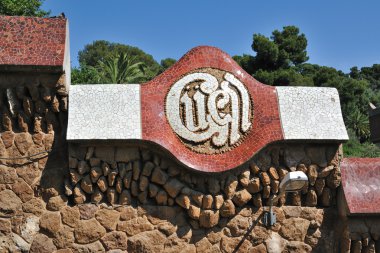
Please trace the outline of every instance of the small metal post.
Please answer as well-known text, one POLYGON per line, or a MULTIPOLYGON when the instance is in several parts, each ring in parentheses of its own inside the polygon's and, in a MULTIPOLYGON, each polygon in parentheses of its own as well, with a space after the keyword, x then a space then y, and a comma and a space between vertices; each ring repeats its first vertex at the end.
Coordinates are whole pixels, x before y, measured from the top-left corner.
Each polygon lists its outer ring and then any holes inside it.
POLYGON ((263 217, 263 222, 265 226, 269 227, 273 226, 276 222, 276 215, 273 211, 273 205, 274 201, 278 199, 282 194, 281 194, 278 196, 274 197, 274 196, 269 200, 270 204, 269 208, 269 212, 266 212, 263 217))

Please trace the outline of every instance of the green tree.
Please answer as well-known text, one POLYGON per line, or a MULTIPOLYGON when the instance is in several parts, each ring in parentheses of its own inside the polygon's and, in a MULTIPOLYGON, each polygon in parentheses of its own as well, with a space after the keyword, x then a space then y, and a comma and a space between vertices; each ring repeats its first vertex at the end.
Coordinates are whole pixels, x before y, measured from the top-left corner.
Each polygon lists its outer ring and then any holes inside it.
POLYGON ((380 148, 377 146, 373 144, 368 142, 360 143, 360 142, 356 137, 355 133, 352 129, 348 129, 349 139, 349 141, 343 145, 344 155, 348 157, 380 157, 380 148))
POLYGON ((307 40, 305 35, 300 33, 299 28, 292 26, 285 26, 282 31, 275 30, 272 34, 272 38, 273 42, 277 45, 279 52, 278 66, 285 67, 293 65, 298 65, 307 61, 309 58, 306 51, 307 45, 307 40))
POLYGON ((91 66, 85 66, 77 68, 73 68, 71 72, 71 82, 73 85, 76 84, 97 84, 101 83, 101 79, 100 74, 97 69, 91 66))
POLYGON ((347 126, 348 127, 353 130, 357 137, 361 140, 367 140, 370 134, 369 124, 369 120, 367 116, 363 114, 357 109, 356 109, 347 116, 346 124, 347 126))
POLYGON ((142 81, 145 77, 145 64, 136 60, 136 57, 131 57, 124 53, 119 53, 121 54, 107 58, 102 61, 99 61, 99 65, 100 81, 103 83, 111 83, 115 84, 130 83, 137 83, 142 81))
POLYGON ((161 67, 162 67, 161 72, 162 72, 170 67, 177 62, 176 61, 176 60, 172 58, 164 58, 166 59, 162 59, 160 63, 161 67))
POLYGON ((254 56, 250 55, 234 56, 235 61, 246 71, 258 80, 266 84, 279 86, 284 85, 301 86, 333 87, 337 89, 339 93, 343 117, 350 134, 350 141, 346 144, 345 152, 350 155, 365 156, 380 156, 380 149, 369 143, 368 102, 380 105, 380 64, 375 64, 371 67, 363 67, 360 69, 356 67, 351 68, 350 73, 345 73, 332 67, 322 66, 315 64, 306 63, 308 59, 306 48, 307 48, 307 40, 305 35, 295 26, 285 26, 282 31, 275 30, 270 37, 259 34, 253 34, 252 50, 256 53, 254 56))
POLYGON ((279 58, 279 49, 275 42, 272 41, 268 38, 263 35, 259 34, 254 34, 253 37, 253 41, 252 48, 256 53, 256 55, 254 59, 254 64, 253 69, 257 70, 259 69, 268 70, 272 70, 277 69, 278 62, 279 58))
POLYGON ((258 80, 266 84, 280 86, 286 86, 290 85, 295 86, 313 86, 314 84, 312 77, 308 76, 305 76, 298 72, 297 69, 293 68, 288 68, 290 69, 282 69, 271 71, 260 70, 256 71, 254 75, 253 76, 258 80))
POLYGON ((41 9, 41 6, 44 0, 1 0, 0 3, 0 15, 19 16, 28 16, 45 17, 49 15, 51 11, 45 11, 41 9))
POLYGON ((255 56, 245 54, 242 56, 235 56, 233 57, 243 69, 260 81, 267 84, 274 85, 295 85, 314 86, 312 75, 303 75, 301 72, 302 68, 301 67, 308 59, 306 48, 307 46, 307 40, 305 35, 299 31, 298 27, 292 26, 285 26, 282 31, 277 30, 273 31, 271 37, 267 37, 261 34, 254 34, 251 47, 256 54, 255 56))
POLYGON ((255 61, 255 57, 252 56, 247 54, 243 54, 243 56, 233 56, 233 58, 244 70, 250 74, 253 74, 255 71, 254 67, 255 61))
POLYGON ((369 81, 371 85, 371 88, 375 91, 380 91, 380 64, 374 64, 370 67, 362 67, 360 70, 356 67, 351 68, 350 72, 350 76, 355 79, 359 79, 360 80, 364 79, 369 81))
POLYGON ((355 66, 351 68, 350 71, 350 77, 355 79, 359 79, 360 77, 360 70, 358 69, 359 68, 355 66))
POLYGON ((254 56, 247 55, 239 56, 235 56, 234 58, 248 73, 253 74, 258 70, 273 71, 280 69, 287 69, 301 64, 305 62, 309 59, 307 55, 306 46, 307 48, 307 40, 305 35, 299 31, 299 28, 292 26, 285 26, 282 31, 277 30, 273 31, 271 37, 267 37, 261 34, 253 34, 253 41, 251 46, 256 55, 254 56))
MULTIPOLYGON (((368 101, 365 102, 369 102, 370 102, 378 106, 380 106, 380 64, 374 64, 370 67, 362 67, 360 70, 356 67, 352 67, 349 74, 351 78, 352 78, 359 81, 366 81, 369 83, 369 87, 366 91, 366 97, 368 101)), ((367 104, 364 106, 368 106, 368 103, 367 104)), ((367 110, 367 108, 364 109, 367 110)))
POLYGON ((99 69, 100 65, 99 64, 115 56, 123 53, 129 57, 129 58, 133 58, 136 62, 140 62, 144 63, 146 67, 145 72, 145 76, 141 80, 141 82, 147 81, 151 79, 157 75, 161 68, 160 64, 155 61, 151 55, 147 54, 139 48, 126 45, 118 43, 115 43, 103 40, 97 40, 92 43, 85 46, 83 50, 79 51, 78 55, 78 59, 81 67, 86 66, 91 66, 99 69))

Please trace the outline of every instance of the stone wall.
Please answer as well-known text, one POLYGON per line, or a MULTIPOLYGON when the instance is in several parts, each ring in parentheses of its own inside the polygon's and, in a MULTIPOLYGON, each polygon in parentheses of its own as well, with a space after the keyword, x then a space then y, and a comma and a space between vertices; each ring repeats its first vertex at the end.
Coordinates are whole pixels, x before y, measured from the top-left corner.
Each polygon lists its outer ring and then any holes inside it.
POLYGON ((117 143, 83 145, 71 144, 68 155, 65 137, 67 114, 67 95, 63 76, 53 83, 21 86, 17 88, 4 88, 0 91, 2 110, 0 148, 0 252, 209 252, 337 252, 341 251, 368 252, 378 247, 379 236, 375 226, 369 221, 361 222, 338 218, 336 203, 341 181, 340 172, 341 149, 338 145, 304 144, 273 144, 261 151, 247 163, 231 171, 220 173, 202 173, 180 166, 174 158, 156 146, 141 142, 128 146, 117 143), (299 193, 291 193, 279 200, 274 210, 277 215, 277 224, 269 229, 262 224, 262 216, 267 207, 269 197, 278 193, 279 184, 288 171, 304 170, 309 179, 309 185, 299 193))
POLYGON ((329 238, 335 235, 333 224, 336 216, 334 208, 321 209, 322 205, 334 206, 336 189, 340 184, 337 146, 324 146, 317 149, 313 146, 297 145, 274 145, 264 150, 249 163, 229 173, 212 174, 201 174, 179 166, 163 153, 151 151, 145 147, 88 146, 83 147, 71 145, 69 158, 70 177, 65 180, 64 190, 68 200, 63 196, 51 197, 46 206, 41 206, 38 212, 32 215, 39 233, 32 243, 31 248, 32 253, 43 246, 49 251, 68 248, 74 252, 91 252, 113 250, 133 252, 179 252, 218 252, 278 252, 280 248, 287 252, 299 251, 332 252, 336 246, 329 238), (310 180, 310 186, 298 195, 290 194, 287 199, 281 199, 279 205, 288 204, 299 205, 299 207, 283 206, 275 209, 278 223, 271 229, 264 227, 261 220, 268 195, 276 193, 278 189, 278 182, 289 170, 305 170, 310 180), (315 184, 318 180, 324 182, 321 191, 315 184), (300 207, 301 205, 317 206, 319 207, 300 207))
POLYGON ((51 209, 59 197, 64 202, 65 196, 59 196, 63 185, 62 179, 67 173, 67 146, 65 140, 65 134, 67 122, 67 94, 65 86, 65 75, 52 74, 45 76, 34 75, 33 79, 25 80, 20 72, 18 86, 14 85, 16 79, 14 74, 8 75, 2 74, 2 82, 0 92, 0 106, 1 110, 0 129, 0 215, 1 219, 0 232, 0 252, 5 252, 9 245, 13 245, 9 252, 17 252, 16 247, 26 250, 34 240, 39 230, 39 217, 44 211, 46 206, 51 209))
POLYGON ((299 170, 305 172, 309 179, 309 185, 299 193, 289 194, 287 201, 284 196, 280 201, 279 205, 287 204, 296 205, 329 207, 334 201, 336 194, 336 188, 340 185, 339 154, 337 146, 289 145, 273 145, 261 152, 246 164, 232 171, 216 174, 201 174, 182 167, 163 154, 159 154, 146 148, 105 146, 71 147, 69 163, 71 180, 65 182, 66 195, 70 196, 75 204, 81 204, 87 202, 126 205, 133 203, 167 206, 180 206, 192 220, 198 221, 200 227, 210 228, 216 226, 221 218, 231 217, 235 216, 237 207, 261 207, 267 204, 269 197, 278 193, 280 182, 289 171, 299 170))
POLYGON ((346 218, 342 217, 342 233, 341 248, 341 252, 376 252, 380 252, 380 221, 379 217, 370 217, 354 217, 346 218))
MULTIPOLYGON (((310 252, 313 248, 315 252, 333 252, 335 245, 331 238, 335 236, 332 219, 335 217, 334 210, 305 207, 294 207, 274 208, 279 222, 271 230, 264 227, 260 221, 262 209, 238 208, 236 215, 230 219, 225 219, 213 228, 201 228, 195 223, 188 219, 185 213, 178 207, 150 205, 129 205, 111 208, 105 205, 81 204, 71 207, 66 205, 61 207, 59 211, 45 211, 39 216, 30 214, 16 227, 2 220, 3 233, 8 235, 17 229, 22 238, 33 237, 30 252, 52 252, 58 249, 66 249, 57 252, 103 252, 107 251, 118 252, 275 252, 310 252)), ((10 251, 17 252, 15 247, 10 251)))
POLYGON ((18 186, 19 177, 14 164, 3 168, 2 180, 7 180, 0 195, 4 195, 1 223, 2 245, 10 251, 50 252, 61 249, 65 252, 102 252, 116 249, 120 252, 176 252, 180 249, 189 252, 248 252, 277 252, 279 246, 289 253, 295 250, 325 252, 337 246, 326 239, 325 235, 334 235, 331 219, 335 216, 335 208, 322 209, 321 206, 334 206, 337 187, 340 183, 338 145, 317 146, 313 145, 273 145, 265 149, 243 166, 227 173, 203 174, 180 166, 159 149, 152 150, 144 144, 126 147, 117 145, 103 146, 78 146, 71 144, 68 168, 55 169, 66 173, 47 173, 49 177, 42 176, 50 168, 41 168, 34 185, 25 188, 35 190, 24 190, 18 186), (287 199, 283 198, 277 204, 281 208, 275 208, 278 222, 272 229, 264 228, 261 219, 269 195, 277 193, 279 181, 291 170, 303 170, 308 176, 311 184, 299 194, 289 194, 287 199), (281 206, 285 204, 312 207, 295 207, 281 206))

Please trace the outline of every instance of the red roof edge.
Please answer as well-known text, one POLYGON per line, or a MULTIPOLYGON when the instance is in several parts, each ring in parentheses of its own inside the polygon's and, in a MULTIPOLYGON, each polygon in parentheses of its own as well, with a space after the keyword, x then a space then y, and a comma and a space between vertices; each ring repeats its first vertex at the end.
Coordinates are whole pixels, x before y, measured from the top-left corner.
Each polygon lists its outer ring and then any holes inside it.
POLYGON ((380 158, 344 158, 341 164, 342 182, 344 194, 350 214, 354 215, 357 214, 372 214, 376 215, 380 214, 380 158))
POLYGON ((68 40, 69 36, 67 19, 63 18, 44 18, 16 16, 0 16, 0 31, 1 35, 0 46, 0 70, 4 72, 25 71, 60 72, 65 72, 70 62, 68 40))

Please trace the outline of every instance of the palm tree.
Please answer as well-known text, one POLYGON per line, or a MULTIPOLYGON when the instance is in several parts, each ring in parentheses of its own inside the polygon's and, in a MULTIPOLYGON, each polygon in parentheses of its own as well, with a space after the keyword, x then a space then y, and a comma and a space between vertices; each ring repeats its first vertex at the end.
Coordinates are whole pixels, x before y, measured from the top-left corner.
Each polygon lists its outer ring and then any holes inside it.
POLYGON ((119 55, 115 55, 104 60, 99 62, 99 70, 101 82, 106 83, 122 84, 129 83, 136 83, 141 81, 145 79, 145 71, 146 65, 142 62, 137 62, 136 57, 131 57, 124 53, 120 53, 119 55))
POLYGON ((369 121, 367 116, 361 113, 358 109, 354 109, 351 114, 347 117, 347 126, 353 130, 358 138, 359 138, 361 142, 367 140, 370 134, 369 121))

